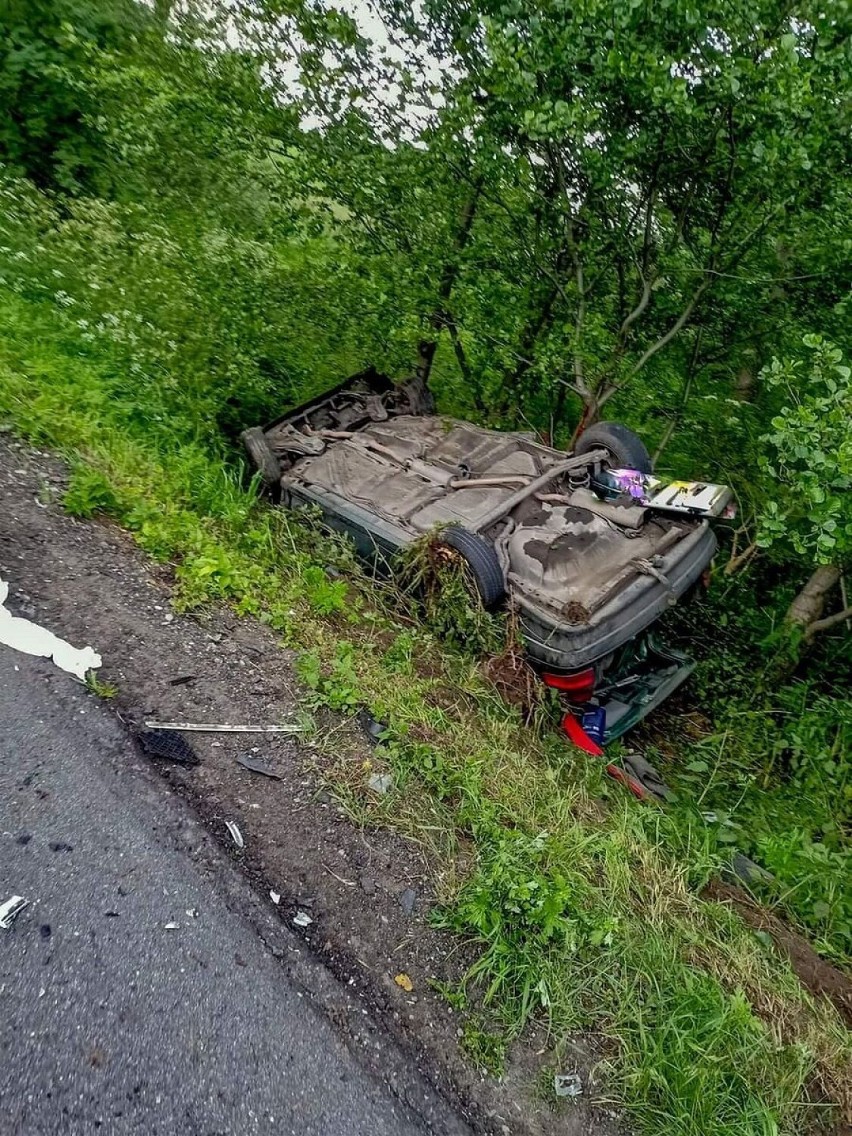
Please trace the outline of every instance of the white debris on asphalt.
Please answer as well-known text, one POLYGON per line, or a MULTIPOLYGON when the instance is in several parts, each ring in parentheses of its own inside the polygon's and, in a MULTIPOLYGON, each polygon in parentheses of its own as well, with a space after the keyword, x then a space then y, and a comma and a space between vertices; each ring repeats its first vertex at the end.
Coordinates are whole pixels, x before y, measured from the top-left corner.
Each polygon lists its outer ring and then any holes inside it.
POLYGON ((4 605, 9 593, 9 584, 0 577, 0 643, 27 654, 52 659, 55 665, 81 680, 85 680, 87 671, 99 668, 102 664, 101 656, 90 646, 77 648, 47 629, 29 620, 14 616, 4 605))
POLYGON ((310 925, 313 921, 310 915, 304 911, 300 911, 293 917, 293 924, 301 928, 304 928, 310 925))
POLYGON ((172 922, 165 924, 164 929, 171 931, 171 930, 175 930, 180 928, 179 924, 175 922, 172 922))
POLYGON ((272 901, 276 906, 280 904, 281 894, 274 891, 270 891, 269 894, 272 901))
POLYGON ((14 920, 23 909, 28 905, 28 901, 20 896, 14 895, 0 905, 0 928, 6 929, 10 929, 14 920))
POLYGON ((227 821, 225 824, 237 848, 241 849, 244 848, 244 840, 240 830, 236 823, 232 821, 227 821))

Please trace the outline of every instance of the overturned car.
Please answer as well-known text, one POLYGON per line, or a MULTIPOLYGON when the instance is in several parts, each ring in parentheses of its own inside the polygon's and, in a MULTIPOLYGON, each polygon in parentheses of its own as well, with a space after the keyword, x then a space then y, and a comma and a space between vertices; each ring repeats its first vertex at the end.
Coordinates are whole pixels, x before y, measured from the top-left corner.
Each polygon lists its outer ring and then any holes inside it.
POLYGON ((374 372, 366 372, 269 424, 243 432, 244 445, 265 486, 284 507, 319 506, 328 525, 351 536, 363 557, 392 563, 395 552, 435 529, 466 562, 484 605, 492 610, 508 600, 515 607, 529 660, 547 684, 561 692, 579 721, 593 711, 594 739, 602 744, 624 733, 684 681, 695 664, 683 653, 663 647, 652 634, 653 624, 701 578, 717 547, 709 521, 730 511, 732 494, 726 487, 699 482, 664 482, 652 476, 650 456, 640 438, 618 423, 602 422, 586 429, 571 454, 540 444, 527 434, 498 432, 433 413, 429 397, 414 382, 398 387, 374 372))

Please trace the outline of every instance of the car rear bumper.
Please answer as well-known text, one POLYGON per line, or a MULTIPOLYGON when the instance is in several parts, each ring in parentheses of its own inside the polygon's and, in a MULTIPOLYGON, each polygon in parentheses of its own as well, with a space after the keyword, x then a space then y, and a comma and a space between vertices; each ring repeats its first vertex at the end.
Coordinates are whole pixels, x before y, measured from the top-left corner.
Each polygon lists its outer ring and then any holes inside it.
POLYGON ((695 661, 683 652, 660 644, 652 635, 647 635, 637 645, 637 656, 611 680, 604 678, 596 693, 596 701, 604 708, 606 715, 604 742, 610 742, 623 735, 657 707, 687 679, 695 668, 695 661))

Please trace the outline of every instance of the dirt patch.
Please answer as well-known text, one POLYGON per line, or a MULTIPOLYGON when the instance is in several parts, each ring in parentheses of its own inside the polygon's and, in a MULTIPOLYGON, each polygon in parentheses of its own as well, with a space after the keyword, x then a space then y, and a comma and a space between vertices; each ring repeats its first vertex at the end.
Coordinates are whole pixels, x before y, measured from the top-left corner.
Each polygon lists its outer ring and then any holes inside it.
POLYGON ((719 881, 711 881, 702 893, 706 899, 729 904, 748 926, 770 935, 780 950, 788 956, 793 970, 806 988, 817 997, 828 998, 838 1010, 848 1026, 852 1027, 852 978, 816 954, 806 939, 756 902, 742 888, 719 881))
POLYGON ((536 673, 516 647, 511 645, 498 655, 487 659, 482 665, 483 673, 495 687, 501 698, 509 705, 518 708, 526 721, 543 702, 544 687, 536 673))
MULTIPOLYGON (((441 866, 430 862, 422 850, 389 832, 356 827, 324 783, 332 763, 346 763, 349 778, 364 781, 362 764, 371 753, 366 737, 359 746, 351 728, 337 724, 343 744, 333 760, 327 735, 322 753, 281 735, 187 735, 201 762, 193 768, 158 764, 165 784, 186 799, 231 858, 251 880, 270 912, 291 926, 298 911, 312 920, 301 930, 306 947, 361 998, 364 1006, 408 1052, 411 1062, 483 1132, 579 1136, 617 1132, 616 1118, 585 1095, 568 1110, 554 1111, 539 1090, 548 1070, 547 1037, 532 1032, 511 1056, 501 1083, 473 1068, 459 1048, 462 1021, 432 985, 456 983, 470 959, 456 939, 431 927, 428 917, 440 885, 441 866), (275 780, 247 770, 235 758, 248 752, 278 774, 275 780), (237 823, 246 847, 238 850, 225 824, 237 823), (411 977, 410 993, 394 980, 401 973, 411 977)), ((261 724, 295 719, 298 696, 292 673, 292 653, 281 648, 267 628, 219 609, 194 618, 171 611, 172 569, 146 561, 127 534, 108 523, 74 521, 59 508, 66 472, 60 463, 0 436, 0 571, 10 584, 10 608, 65 635, 73 643, 91 643, 104 657, 99 679, 118 688, 111 705, 131 731, 148 719, 261 724)), ((596 1058, 592 1044, 578 1043, 576 1064, 587 1083, 596 1058)), ((343 1034, 354 1033, 344 1020, 335 1023, 343 1034)))

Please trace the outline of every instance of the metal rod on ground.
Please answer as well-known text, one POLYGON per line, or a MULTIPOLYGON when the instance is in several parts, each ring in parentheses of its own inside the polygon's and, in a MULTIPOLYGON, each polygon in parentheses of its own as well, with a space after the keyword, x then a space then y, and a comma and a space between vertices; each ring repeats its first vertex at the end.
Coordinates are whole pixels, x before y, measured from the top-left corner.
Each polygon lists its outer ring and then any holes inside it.
POLYGON ((177 722, 162 722, 149 720, 144 723, 147 729, 205 732, 258 733, 294 733, 301 732, 303 727, 297 724, 271 725, 241 725, 177 722))

